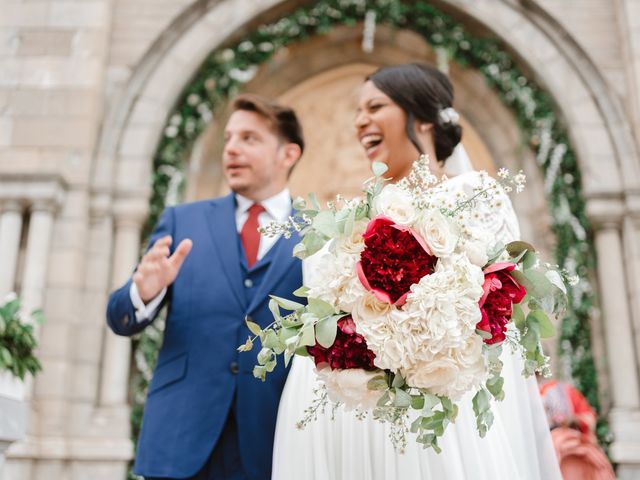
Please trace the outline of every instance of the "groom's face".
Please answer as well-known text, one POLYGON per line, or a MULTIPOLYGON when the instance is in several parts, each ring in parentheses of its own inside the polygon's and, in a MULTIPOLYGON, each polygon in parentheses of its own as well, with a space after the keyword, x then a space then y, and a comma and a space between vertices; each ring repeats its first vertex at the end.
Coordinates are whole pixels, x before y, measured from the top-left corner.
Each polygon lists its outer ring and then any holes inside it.
POLYGON ((260 201, 276 194, 285 188, 289 171, 297 159, 293 151, 297 146, 286 143, 278 137, 269 121, 258 113, 244 110, 237 110, 230 117, 225 129, 224 136, 223 165, 226 179, 231 189, 235 192, 256 201, 260 201))

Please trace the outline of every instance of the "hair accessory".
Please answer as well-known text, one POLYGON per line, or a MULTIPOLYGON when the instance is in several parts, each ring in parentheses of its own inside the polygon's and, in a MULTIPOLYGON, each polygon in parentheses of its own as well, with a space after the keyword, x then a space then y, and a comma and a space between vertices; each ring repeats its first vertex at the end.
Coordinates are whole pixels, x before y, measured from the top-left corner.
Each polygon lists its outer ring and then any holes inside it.
POLYGON ((458 113, 455 109, 451 107, 447 107, 439 111, 439 118, 443 124, 449 124, 458 125, 460 119, 460 115, 458 113))

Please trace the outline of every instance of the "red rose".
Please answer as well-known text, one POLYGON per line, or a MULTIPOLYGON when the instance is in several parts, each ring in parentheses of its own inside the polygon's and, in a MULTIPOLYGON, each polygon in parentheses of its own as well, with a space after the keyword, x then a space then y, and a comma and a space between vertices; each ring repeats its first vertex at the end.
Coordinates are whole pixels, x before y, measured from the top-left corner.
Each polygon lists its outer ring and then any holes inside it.
POLYGON ((508 261, 491 265, 484 270, 485 278, 483 285, 483 295, 479 302, 482 318, 475 328, 491 333, 492 337, 483 341, 488 344, 501 343, 505 338, 506 327, 512 316, 512 305, 520 302, 526 294, 525 288, 516 281, 508 272, 512 271, 516 265, 508 261))
POLYGON ((340 319, 337 324, 338 328, 336 338, 332 346, 328 348, 326 348, 317 343, 312 347, 307 348, 308 353, 313 357, 316 366, 322 363, 328 363, 331 369, 345 369, 360 368, 366 370, 375 370, 376 368, 373 363, 375 355, 367 346, 364 337, 356 332, 356 326, 351 316, 347 316, 340 319))
POLYGON ((356 267, 358 276, 365 288, 373 293, 379 300, 392 304, 401 305, 405 303, 408 294, 412 285, 419 282, 421 278, 432 272, 437 258, 431 255, 426 243, 418 234, 408 227, 397 225, 389 218, 382 216, 377 216, 369 222, 367 229, 363 235, 365 248, 356 267))

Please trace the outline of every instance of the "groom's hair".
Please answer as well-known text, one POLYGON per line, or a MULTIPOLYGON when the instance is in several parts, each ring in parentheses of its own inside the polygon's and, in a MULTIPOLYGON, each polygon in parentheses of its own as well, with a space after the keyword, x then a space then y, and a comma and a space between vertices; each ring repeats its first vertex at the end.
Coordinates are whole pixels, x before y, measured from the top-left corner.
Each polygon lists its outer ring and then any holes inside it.
POLYGON ((292 143, 299 146, 302 154, 304 150, 304 140, 302 127, 295 112, 292 108, 282 105, 263 97, 253 94, 242 94, 235 98, 231 106, 233 112, 240 110, 253 112, 261 116, 269 122, 275 134, 282 140, 287 143, 292 143))

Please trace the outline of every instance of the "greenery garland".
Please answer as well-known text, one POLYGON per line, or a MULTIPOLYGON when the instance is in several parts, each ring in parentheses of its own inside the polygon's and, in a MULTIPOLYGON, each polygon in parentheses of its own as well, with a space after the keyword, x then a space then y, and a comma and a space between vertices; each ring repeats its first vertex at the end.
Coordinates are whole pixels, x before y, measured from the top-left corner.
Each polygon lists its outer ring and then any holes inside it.
MULTIPOLYGON (((165 206, 179 202, 183 192, 185 163, 191 147, 210 121, 214 112, 242 89, 243 84, 252 79, 258 66, 268 61, 279 48, 328 32, 337 25, 354 25, 365 20, 366 13, 375 13, 376 22, 396 28, 414 31, 434 48, 446 52, 449 58, 461 66, 478 69, 516 116, 523 142, 535 151, 538 164, 544 173, 544 185, 556 240, 555 253, 557 264, 581 278, 577 286, 570 287, 570 306, 562 324, 559 342, 562 358, 569 362, 572 379, 594 407, 600 409, 596 371, 591 346, 590 316, 594 309, 595 294, 589 280, 595 269, 592 233, 585 211, 585 202, 581 192, 581 177, 576 158, 551 96, 523 73, 514 59, 497 39, 471 34, 463 25, 424 1, 408 2, 397 0, 321 0, 308 7, 302 7, 270 24, 261 26, 234 45, 211 53, 184 91, 167 123, 154 160, 153 191, 145 234, 147 238, 165 206)), ((136 381, 134 429, 137 433, 147 386, 161 340, 161 327, 154 326, 139 338, 136 345, 136 358, 142 377, 136 381)), ((607 433, 606 424, 602 421, 597 431, 602 441, 607 433)))

